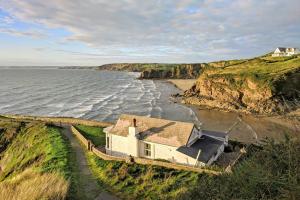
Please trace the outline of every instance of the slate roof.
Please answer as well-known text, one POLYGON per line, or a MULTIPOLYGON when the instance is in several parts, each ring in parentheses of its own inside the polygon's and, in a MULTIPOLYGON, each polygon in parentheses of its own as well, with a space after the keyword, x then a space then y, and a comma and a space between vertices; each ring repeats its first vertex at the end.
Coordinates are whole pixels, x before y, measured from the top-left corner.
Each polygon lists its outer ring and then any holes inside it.
POLYGON ((128 134, 128 129, 130 125, 131 127, 134 119, 136 119, 137 128, 139 132, 139 139, 150 142, 162 144, 170 146, 178 147, 186 145, 188 141, 192 131, 194 127, 193 123, 175 121, 156 118, 152 118, 144 116, 129 115, 123 114, 119 118, 115 125, 109 130, 109 133, 117 135, 126 137, 128 134))
POLYGON ((279 51, 282 52, 286 52, 287 48, 283 47, 278 47, 279 51))
POLYGON ((297 49, 298 48, 291 47, 285 48, 287 47, 278 47, 278 48, 281 53, 292 52, 296 51, 297 49))
POLYGON ((201 130, 201 132, 203 135, 212 136, 220 138, 224 138, 229 134, 225 132, 221 132, 209 130, 201 130))
POLYGON ((207 163, 213 155, 217 153, 218 149, 225 143, 221 141, 205 135, 204 135, 199 139, 194 143, 194 144, 189 147, 183 146, 178 148, 177 151, 178 151, 193 158, 197 159, 198 153, 200 149, 201 151, 201 152, 198 158, 198 161, 205 163, 207 163))

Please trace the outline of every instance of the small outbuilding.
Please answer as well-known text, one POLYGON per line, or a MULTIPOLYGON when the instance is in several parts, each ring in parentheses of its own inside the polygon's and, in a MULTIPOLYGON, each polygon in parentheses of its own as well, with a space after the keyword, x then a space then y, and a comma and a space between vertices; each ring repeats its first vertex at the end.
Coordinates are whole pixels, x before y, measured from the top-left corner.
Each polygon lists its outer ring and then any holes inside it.
POLYGON ((128 115, 125 114, 120 116, 115 125, 108 127, 104 130, 106 134, 106 153, 113 156, 126 157, 131 156, 152 159, 160 159, 167 160, 174 163, 182 164, 192 166, 202 166, 209 165, 215 161, 220 156, 224 150, 224 148, 228 143, 228 134, 221 132, 202 130, 197 127, 192 123, 168 120, 164 119, 152 118, 144 116, 128 115))

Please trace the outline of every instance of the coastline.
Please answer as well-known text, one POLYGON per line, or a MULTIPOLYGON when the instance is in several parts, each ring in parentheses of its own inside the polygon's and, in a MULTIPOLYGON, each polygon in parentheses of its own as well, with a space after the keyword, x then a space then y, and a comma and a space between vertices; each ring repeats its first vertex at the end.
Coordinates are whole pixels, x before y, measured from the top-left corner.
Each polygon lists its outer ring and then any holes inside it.
MULTIPOLYGON (((201 128, 218 131, 226 131, 230 129, 234 123, 239 123, 233 127, 229 134, 230 139, 245 143, 256 143, 268 137, 273 139, 276 141, 280 141, 284 140, 286 135, 293 137, 300 137, 299 133, 300 125, 300 121, 296 118, 289 118, 288 116, 278 115, 274 116, 258 115, 235 111, 225 110, 218 109, 205 106, 200 106, 189 104, 182 104, 178 97, 172 97, 174 98, 173 102, 175 103, 179 102, 183 105, 192 109, 201 123, 201 128), (241 121, 238 120, 239 117, 241 121)), ((181 90, 181 94, 184 92, 183 87, 178 84, 174 81, 168 79, 166 81, 181 90)), ((180 83, 185 80, 180 79, 180 83)))

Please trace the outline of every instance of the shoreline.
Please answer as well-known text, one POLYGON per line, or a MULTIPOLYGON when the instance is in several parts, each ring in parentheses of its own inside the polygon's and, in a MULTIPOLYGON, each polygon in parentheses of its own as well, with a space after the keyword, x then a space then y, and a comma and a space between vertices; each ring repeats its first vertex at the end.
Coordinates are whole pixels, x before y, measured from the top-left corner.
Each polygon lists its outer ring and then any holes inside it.
MULTIPOLYGON (((210 130, 221 131, 226 131, 231 128, 230 135, 231 139, 246 143, 255 143, 268 137, 278 141, 284 140, 286 134, 292 137, 300 137, 300 121, 296 117, 285 115, 271 115, 254 114, 242 112, 227 110, 219 109, 206 106, 202 106, 182 103, 178 97, 172 97, 175 98, 172 102, 181 104, 192 109, 198 119, 202 124, 201 128, 210 130), (234 127, 231 126, 236 122, 239 123, 234 127), (242 119, 238 122, 238 118, 242 119), (176 98, 179 99, 176 102, 176 98)), ((165 80, 169 83, 180 89, 173 81, 165 80)), ((181 88, 181 93, 184 92, 181 88)))
MULTIPOLYGON (((248 111, 240 110, 233 110, 220 108, 216 107, 212 107, 205 105, 200 105, 185 103, 181 103, 184 105, 192 106, 197 107, 204 110, 206 109, 209 110, 213 110, 223 112, 230 112, 243 115, 247 115, 254 116, 258 118, 263 117, 261 118, 268 117, 278 117, 286 119, 289 119, 289 117, 299 117, 299 121, 300 119, 300 109, 295 110, 288 113, 282 114, 275 113, 271 114, 264 114, 252 113, 248 111)), ((165 79, 165 80, 173 85, 180 90, 181 90, 182 93, 186 91, 186 88, 190 88, 194 85, 189 81, 196 81, 196 79, 165 79), (182 83, 185 82, 187 83, 182 83)), ((177 95, 179 94, 175 94, 173 95, 177 95)))

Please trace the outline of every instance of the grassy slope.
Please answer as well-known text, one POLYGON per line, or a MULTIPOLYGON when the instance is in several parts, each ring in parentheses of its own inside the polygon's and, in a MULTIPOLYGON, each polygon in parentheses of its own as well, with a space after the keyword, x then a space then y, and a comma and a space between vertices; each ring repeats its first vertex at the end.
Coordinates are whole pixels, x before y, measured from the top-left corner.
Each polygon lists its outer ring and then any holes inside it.
POLYGON ((9 191, 18 190, 20 194, 26 190, 34 192, 33 194, 27 193, 27 195, 32 195, 32 199, 46 197, 51 199, 55 198, 55 195, 65 196, 69 188, 69 180, 70 178, 73 186, 73 181, 71 165, 69 158, 70 155, 67 142, 62 138, 59 128, 47 126, 41 123, 19 124, 18 123, 2 122, 0 126, 6 130, 1 135, 2 145, 6 139, 2 138, 10 138, 10 142, 6 148, 2 150, 0 162, 1 169, 0 176, 0 186, 8 195, 9 191), (53 187, 53 193, 45 192, 45 196, 43 196, 43 190, 29 190, 29 185, 31 184, 37 187, 47 188, 51 190, 53 187), (14 137, 9 137, 13 129, 15 129, 14 137), (55 182, 57 182, 57 186, 55 186, 55 182), (23 182, 19 180, 25 180, 23 182))
POLYGON ((211 176, 211 175, 168 169, 160 167, 131 164, 115 161, 105 161, 97 157, 91 153, 87 154, 88 161, 92 170, 98 181, 103 187, 112 192, 118 194, 125 199, 228 199, 300 199, 300 141, 295 141, 287 139, 285 142, 275 144, 273 141, 267 141, 262 148, 253 148, 234 169, 233 174, 225 174, 218 176, 211 176))
POLYGON ((178 198, 188 192, 191 187, 196 185, 198 177, 198 174, 193 172, 181 171, 154 166, 148 166, 136 164, 128 164, 124 162, 112 161, 107 161, 100 159, 91 153, 88 153, 88 160, 91 168, 99 183, 99 184, 103 185, 110 191, 115 194, 116 194, 125 199, 173 199, 178 198))
POLYGON ((299 157, 300 149, 300 142, 288 140, 279 144, 269 141, 264 145, 262 149, 257 149, 251 153, 246 158, 237 165, 232 174, 224 175, 212 178, 205 175, 199 179, 198 185, 194 189, 194 191, 187 196, 186 199, 300 199, 300 161, 299 157))
POLYGON ((252 59, 247 60, 243 60, 239 63, 227 64, 226 66, 213 68, 209 68, 208 73, 209 73, 208 78, 223 77, 230 79, 240 80, 234 82, 242 87, 245 82, 243 80, 249 79, 261 85, 265 86, 269 86, 280 77, 289 72, 295 70, 300 69, 300 56, 284 57, 272 57, 268 55, 252 59))

